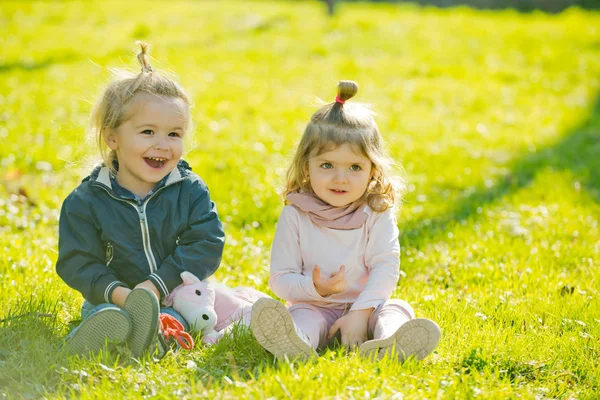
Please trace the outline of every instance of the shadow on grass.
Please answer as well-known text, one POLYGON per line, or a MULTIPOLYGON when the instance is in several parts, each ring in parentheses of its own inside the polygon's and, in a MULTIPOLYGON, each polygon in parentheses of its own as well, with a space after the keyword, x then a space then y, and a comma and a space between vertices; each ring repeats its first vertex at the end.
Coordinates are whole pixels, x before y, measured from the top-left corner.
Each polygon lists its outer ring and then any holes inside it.
MULTIPOLYGON (((489 10, 494 10, 513 9, 520 12, 542 11, 550 13, 558 13, 570 7, 579 7, 584 9, 593 10, 600 9, 600 0, 371 0, 372 2, 387 3, 414 3, 423 6, 432 6, 442 8, 465 6, 476 9, 489 10)), ((326 3, 341 3, 341 0, 325 0, 326 3)), ((353 2, 361 0, 344 0, 344 2, 353 2)))
POLYGON ((499 183, 491 187, 485 187, 482 183, 471 195, 460 201, 448 212, 435 218, 427 220, 416 219, 400 226, 402 244, 419 247, 427 242, 432 237, 445 233, 448 228, 457 222, 470 218, 477 214, 477 209, 498 201, 505 197, 509 196, 532 183, 540 172, 549 169, 554 171, 567 170, 572 173, 579 183, 596 202, 600 203, 600 96, 598 96, 594 107, 589 118, 555 144, 537 150, 528 154, 514 162, 510 168, 510 173, 499 183))
POLYGON ((21 60, 5 63, 0 63, 0 74, 18 71, 33 71, 40 70, 59 64, 64 64, 80 60, 82 57, 76 53, 66 52, 64 54, 60 54, 56 56, 49 57, 42 60, 21 60))
POLYGON ((57 361, 63 327, 58 317, 58 302, 50 302, 31 297, 21 301, 7 313, 8 317, 0 320, 0 394, 13 395, 25 398, 38 398, 53 375, 53 367, 57 361))

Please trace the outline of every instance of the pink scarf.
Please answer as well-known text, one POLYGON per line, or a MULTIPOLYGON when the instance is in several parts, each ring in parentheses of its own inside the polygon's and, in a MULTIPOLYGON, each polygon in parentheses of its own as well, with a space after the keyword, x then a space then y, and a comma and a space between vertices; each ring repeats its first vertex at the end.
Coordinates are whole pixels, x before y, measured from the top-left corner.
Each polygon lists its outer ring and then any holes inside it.
POLYGON ((329 228, 341 230, 350 230, 359 228, 363 226, 368 216, 364 210, 364 201, 358 200, 343 207, 335 207, 324 202, 313 194, 301 192, 287 194, 286 198, 290 203, 308 214, 312 222, 319 226, 329 228))

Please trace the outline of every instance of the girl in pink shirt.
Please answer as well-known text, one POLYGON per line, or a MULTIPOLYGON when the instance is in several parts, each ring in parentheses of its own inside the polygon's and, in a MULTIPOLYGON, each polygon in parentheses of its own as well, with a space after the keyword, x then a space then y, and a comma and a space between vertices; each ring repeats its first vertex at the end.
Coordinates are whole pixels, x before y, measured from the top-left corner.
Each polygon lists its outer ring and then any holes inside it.
POLYGON ((370 357, 381 357, 388 351, 401 361, 410 355, 422 360, 436 347, 440 337, 440 330, 437 324, 427 319, 417 319, 411 306, 403 300, 390 299, 399 278, 400 251, 394 209, 400 185, 390 173, 393 162, 386 152, 384 143, 369 107, 346 102, 358 91, 357 83, 350 81, 340 81, 335 101, 324 106, 313 115, 307 126, 287 174, 286 203, 278 223, 273 243, 269 284, 275 294, 288 302, 289 308, 274 299, 260 299, 252 308, 250 327, 259 343, 278 358, 306 358, 316 354, 315 350, 328 344, 336 335, 340 335, 342 344, 348 347, 360 346, 360 352, 370 357))

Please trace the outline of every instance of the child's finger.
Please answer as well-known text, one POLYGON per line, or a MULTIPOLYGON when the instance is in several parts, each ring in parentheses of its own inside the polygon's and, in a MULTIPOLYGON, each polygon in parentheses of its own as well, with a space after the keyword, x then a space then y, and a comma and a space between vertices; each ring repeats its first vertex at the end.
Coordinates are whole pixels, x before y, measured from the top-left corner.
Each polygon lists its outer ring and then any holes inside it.
POLYGON ((343 276, 345 267, 343 264, 340 269, 337 271, 331 274, 330 277, 334 277, 337 276, 341 273, 343 276))
POLYGON ((340 328, 341 323, 339 318, 331 327, 328 334, 328 339, 331 339, 337 332, 340 328))
POLYGON ((317 265, 316 264, 312 272, 312 276, 313 282, 318 282, 320 279, 320 267, 317 265))
POLYGON ((344 270, 345 266, 342 266, 342 268, 336 274, 333 278, 333 279, 335 282, 336 283, 340 283, 345 281, 345 279, 344 270))
POLYGON ((342 334, 341 341, 342 345, 348 349, 350 348, 350 346, 349 339, 347 335, 342 334))

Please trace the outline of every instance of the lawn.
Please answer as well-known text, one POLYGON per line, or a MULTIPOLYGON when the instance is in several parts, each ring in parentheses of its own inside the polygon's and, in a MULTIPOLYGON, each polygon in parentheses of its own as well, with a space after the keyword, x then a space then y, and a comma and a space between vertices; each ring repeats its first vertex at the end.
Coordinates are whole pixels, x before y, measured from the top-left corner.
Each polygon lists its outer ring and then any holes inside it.
POLYGON ((47 2, 3 1, 0 10, 0 321, 0 398, 357 398, 532 398, 598 399, 600 382, 600 13, 573 9, 557 14, 424 8, 405 5, 341 4, 335 17, 329 19, 321 2, 89 2, 85 1, 47 2), (90 108, 113 67, 138 69, 134 57, 136 38, 151 42, 155 67, 175 73, 194 101, 195 137, 185 157, 207 183, 226 229, 227 241, 223 261, 215 277, 230 286, 249 285, 268 292, 269 249, 282 203, 278 193, 291 151, 319 99, 332 101, 338 79, 354 79, 361 85, 356 101, 372 103, 382 132, 409 185, 398 218, 403 276, 394 295, 410 302, 419 316, 436 320, 444 332, 438 349, 423 362, 370 361, 337 346, 321 353, 319 359, 305 363, 275 362, 243 328, 214 347, 182 351, 157 362, 150 359, 131 360, 123 350, 90 358, 64 357, 57 349, 79 315, 82 297, 63 283, 54 272, 60 204, 87 171, 97 152, 84 139, 90 108))

